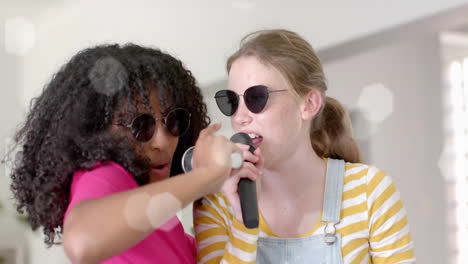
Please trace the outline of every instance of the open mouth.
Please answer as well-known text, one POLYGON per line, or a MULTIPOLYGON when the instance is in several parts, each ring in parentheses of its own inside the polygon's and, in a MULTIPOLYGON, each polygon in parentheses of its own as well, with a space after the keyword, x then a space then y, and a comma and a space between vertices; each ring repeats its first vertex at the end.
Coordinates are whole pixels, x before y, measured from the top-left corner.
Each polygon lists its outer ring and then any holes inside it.
POLYGON ((169 176, 170 170, 169 172, 170 167, 170 163, 166 162, 167 163, 157 164, 152 164, 151 167, 151 174, 154 178, 159 180, 167 178, 169 176))
POLYGON ((253 144, 256 147, 254 148, 258 148, 262 142, 263 141, 263 137, 262 136, 255 133, 247 133, 251 139, 253 144))
POLYGON ((163 165, 158 165, 153 167, 154 169, 159 170, 164 169, 164 167, 168 164, 161 164, 163 165))

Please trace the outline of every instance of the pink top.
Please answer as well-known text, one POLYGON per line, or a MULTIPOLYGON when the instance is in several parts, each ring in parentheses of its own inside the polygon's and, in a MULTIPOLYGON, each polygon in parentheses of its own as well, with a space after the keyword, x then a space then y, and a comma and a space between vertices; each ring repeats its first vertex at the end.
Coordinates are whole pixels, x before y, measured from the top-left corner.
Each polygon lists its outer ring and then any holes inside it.
MULTIPOLYGON (((183 227, 175 215, 163 225, 154 231, 144 239, 134 246, 123 252, 101 263, 110 264, 133 263, 185 263, 195 263, 196 250, 195 245, 195 241, 193 237, 185 233, 183 227)), ((118 164, 113 162, 109 162, 105 164, 97 163, 92 170, 76 171, 73 176, 69 200, 70 202, 64 217, 64 224, 68 214, 73 206, 83 200, 99 198, 115 193, 137 188, 138 186, 131 174, 118 164)), ((109 221, 112 221, 112 217, 109 217, 109 221)))

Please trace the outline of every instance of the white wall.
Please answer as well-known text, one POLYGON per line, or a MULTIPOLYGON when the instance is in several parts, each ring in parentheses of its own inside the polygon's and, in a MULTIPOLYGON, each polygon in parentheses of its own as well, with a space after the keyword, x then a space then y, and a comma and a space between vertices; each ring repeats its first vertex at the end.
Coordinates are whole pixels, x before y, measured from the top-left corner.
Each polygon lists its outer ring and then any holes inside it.
MULTIPOLYGON (((0 11, 0 81, 1 79, 0 88, 1 93, 0 100, 0 160, 5 153, 5 144, 7 140, 7 137, 11 137, 21 115, 20 90, 19 80, 21 75, 22 69, 20 65, 20 58, 11 54, 5 53, 5 29, 4 24, 5 20, 0 11)), ((0 169, 1 173, 4 169, 0 169)))
MULTIPOLYGON (((435 34, 419 39, 402 42, 379 48, 341 60, 326 64, 325 71, 329 80, 329 95, 338 99, 350 108, 356 107, 362 88, 375 83, 381 83, 393 93, 393 113, 381 123, 369 140, 370 163, 379 167, 391 175, 400 191, 406 207, 415 244, 418 263, 448 263, 449 253, 447 248, 448 232, 446 215, 448 211, 445 192, 445 184, 438 165, 443 146, 442 95, 439 39, 435 34)), ((379 104, 384 98, 375 98, 374 108, 379 110, 379 104)))
MULTIPOLYGON (((6 153, 5 149, 7 140, 12 134, 14 128, 21 115, 19 114, 20 108, 18 77, 21 71, 18 58, 9 54, 5 53, 5 43, 3 38, 4 34, 4 29, 2 16, 0 16, 0 78, 1 82, 0 111, 0 161, 6 153)), ((3 208, 0 212, 0 248, 11 247, 21 247, 22 250, 25 250, 26 239, 22 231, 24 227, 16 221, 12 215, 13 209, 11 202, 12 195, 9 191, 9 182, 5 172, 5 166, 0 162, 0 198, 3 208)))
POLYGON ((224 77, 224 62, 227 56, 237 45, 241 36, 250 31, 266 27, 286 27, 302 33, 318 49, 356 38, 448 9, 468 2, 467 0, 437 0, 429 1, 419 0, 407 1, 401 0, 389 2, 368 0, 352 1, 313 1, 301 0, 285 6, 283 1, 253 1, 249 0, 219 1, 211 0, 202 2, 177 0, 171 2, 148 0, 123 1, 103 0, 97 1, 85 0, 64 0, 55 2, 32 19, 36 27, 36 45, 24 59, 22 94, 21 98, 25 104, 57 67, 78 50, 95 43, 110 42, 126 42, 131 41, 160 47, 178 56, 185 62, 202 84, 208 84, 224 77))

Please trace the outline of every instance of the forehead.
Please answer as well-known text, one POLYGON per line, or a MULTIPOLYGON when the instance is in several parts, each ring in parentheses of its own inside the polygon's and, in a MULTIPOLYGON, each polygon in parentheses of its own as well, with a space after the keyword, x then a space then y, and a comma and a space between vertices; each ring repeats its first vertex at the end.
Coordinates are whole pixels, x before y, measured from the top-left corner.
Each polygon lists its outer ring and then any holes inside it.
POLYGON ((228 76, 228 89, 240 92, 246 91, 244 90, 255 85, 264 85, 273 89, 287 89, 289 85, 287 81, 281 73, 274 67, 268 64, 262 62, 254 56, 250 56, 246 57, 242 57, 238 59, 233 63, 228 76))
POLYGON ((164 107, 161 103, 161 97, 166 96, 162 94, 161 94, 156 87, 151 86, 147 86, 144 92, 144 95, 138 95, 132 99, 132 100, 131 104, 140 112, 154 111, 161 110, 162 107, 164 107))
POLYGON ((144 105, 138 105, 138 109, 143 112, 149 110, 155 113, 159 113, 162 111, 162 107, 160 99, 160 95, 156 89, 151 89, 149 95, 149 105, 150 109, 148 109, 148 107, 144 105))
POLYGON ((124 98, 120 101, 116 110, 117 119, 127 122, 136 116, 143 113, 150 113, 155 115, 159 115, 165 109, 161 109, 160 97, 156 88, 146 90, 144 94, 140 94, 130 99, 124 98))
POLYGON ((175 105, 174 101, 176 100, 176 96, 173 89, 166 88, 152 83, 145 83, 145 98, 134 98, 137 99, 133 102, 137 107, 140 112, 146 112, 151 111, 154 113, 162 113, 166 112, 170 109, 175 105))

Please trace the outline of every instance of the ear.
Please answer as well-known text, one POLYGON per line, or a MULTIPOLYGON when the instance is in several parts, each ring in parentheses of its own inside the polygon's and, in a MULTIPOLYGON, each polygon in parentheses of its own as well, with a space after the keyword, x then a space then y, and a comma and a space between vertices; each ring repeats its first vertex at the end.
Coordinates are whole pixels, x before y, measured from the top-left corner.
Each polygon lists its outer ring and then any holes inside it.
POLYGON ((310 120, 314 118, 317 114, 321 108, 323 101, 322 95, 321 95, 320 91, 316 89, 313 89, 307 93, 303 98, 303 100, 301 103, 300 108, 302 119, 306 120, 310 120))

